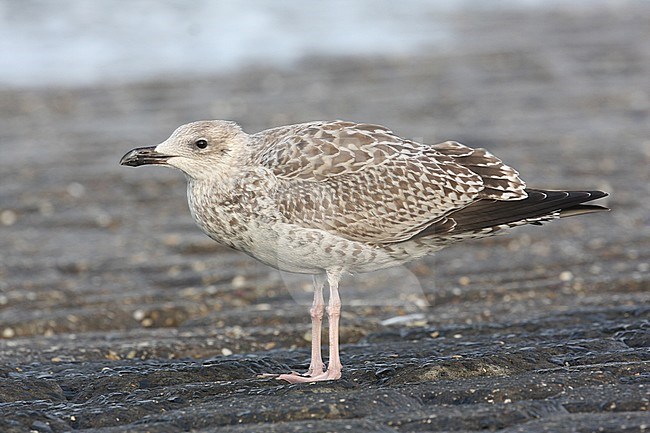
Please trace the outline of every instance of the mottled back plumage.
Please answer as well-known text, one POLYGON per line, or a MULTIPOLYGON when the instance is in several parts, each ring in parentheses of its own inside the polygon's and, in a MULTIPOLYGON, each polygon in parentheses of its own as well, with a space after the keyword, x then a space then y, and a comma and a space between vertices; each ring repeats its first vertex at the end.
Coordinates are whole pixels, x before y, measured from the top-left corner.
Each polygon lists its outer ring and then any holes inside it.
POLYGON ((254 153, 252 162, 270 168, 280 183, 277 199, 278 209, 289 220, 300 221, 308 227, 330 231, 351 240, 370 243, 393 243, 406 241, 453 212, 479 199, 514 200, 526 198, 525 185, 516 171, 483 149, 473 149, 456 142, 447 142, 432 146, 400 138, 383 126, 340 121, 299 124, 264 131, 253 136, 254 153))

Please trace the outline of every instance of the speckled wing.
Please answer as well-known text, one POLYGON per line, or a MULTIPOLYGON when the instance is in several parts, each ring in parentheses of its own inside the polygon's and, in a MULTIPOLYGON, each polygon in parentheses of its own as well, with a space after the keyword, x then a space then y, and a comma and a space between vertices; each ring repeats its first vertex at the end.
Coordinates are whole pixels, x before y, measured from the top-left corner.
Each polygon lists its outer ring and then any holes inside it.
POLYGON ((440 227, 445 227, 445 216, 466 206, 479 199, 516 200, 526 198, 525 187, 517 172, 483 149, 473 149, 455 142, 447 142, 431 146, 400 138, 383 126, 337 121, 293 125, 267 130, 253 136, 254 145, 258 146, 255 162, 272 170, 278 180, 276 198, 278 210, 286 220, 305 227, 330 231, 352 240, 381 244, 405 241, 435 223, 440 227))

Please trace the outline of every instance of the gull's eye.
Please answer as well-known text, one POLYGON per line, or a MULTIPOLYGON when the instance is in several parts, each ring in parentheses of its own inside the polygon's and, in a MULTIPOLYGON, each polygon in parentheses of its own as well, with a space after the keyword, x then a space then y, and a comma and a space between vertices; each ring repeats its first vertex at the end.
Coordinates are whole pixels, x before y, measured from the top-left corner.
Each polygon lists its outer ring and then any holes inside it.
POLYGON ((195 142, 196 147, 197 147, 200 149, 204 149, 208 146, 208 142, 204 139, 200 139, 195 142))

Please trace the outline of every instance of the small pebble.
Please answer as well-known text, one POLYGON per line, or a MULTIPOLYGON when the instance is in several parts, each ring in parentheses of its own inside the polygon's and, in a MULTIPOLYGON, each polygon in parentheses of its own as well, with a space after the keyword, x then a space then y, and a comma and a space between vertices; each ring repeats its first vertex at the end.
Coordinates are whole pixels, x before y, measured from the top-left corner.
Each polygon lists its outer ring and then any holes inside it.
POLYGON ((139 310, 135 310, 132 315, 135 320, 139 322, 139 321, 143 320, 146 316, 146 314, 144 310, 138 309, 139 310))
POLYGON ((1 212, 0 213, 0 222, 2 225, 9 226, 13 225, 17 220, 17 215, 14 211, 10 210, 5 210, 1 212))
POLYGON ((234 277, 231 283, 234 288, 243 288, 246 284, 246 278, 242 275, 238 275, 234 277))
POLYGON ((81 184, 77 182, 73 182, 69 184, 68 183, 66 190, 69 195, 74 198, 78 198, 82 197, 85 193, 85 187, 81 184))
POLYGON ((571 271, 564 271, 560 273, 559 278, 561 281, 566 282, 571 281, 574 277, 571 271))
POLYGON ((115 360, 120 360, 121 358, 118 353, 112 350, 109 350, 108 354, 104 357, 107 359, 117 361, 115 360))

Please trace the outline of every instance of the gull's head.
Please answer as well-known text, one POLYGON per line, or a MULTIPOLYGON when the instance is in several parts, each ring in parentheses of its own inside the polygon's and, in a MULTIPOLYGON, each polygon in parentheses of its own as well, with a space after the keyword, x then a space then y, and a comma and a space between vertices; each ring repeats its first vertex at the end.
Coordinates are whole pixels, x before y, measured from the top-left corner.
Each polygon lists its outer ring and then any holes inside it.
POLYGON ((219 120, 212 120, 208 121, 198 121, 183 125, 177 128, 168 139, 156 146, 137 148, 130 151, 122 157, 119 164, 136 167, 143 165, 162 165, 174 167, 182 171, 188 176, 196 179, 208 176, 222 168, 231 166, 237 154, 241 153, 246 146, 248 135, 234 122, 219 120))

